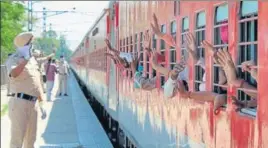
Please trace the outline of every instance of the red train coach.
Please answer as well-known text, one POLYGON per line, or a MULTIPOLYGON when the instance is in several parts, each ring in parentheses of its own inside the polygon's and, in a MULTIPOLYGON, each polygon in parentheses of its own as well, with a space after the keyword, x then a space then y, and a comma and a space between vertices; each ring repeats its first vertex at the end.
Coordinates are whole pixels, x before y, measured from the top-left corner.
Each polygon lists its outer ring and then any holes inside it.
MULTIPOLYGON (((268 100, 268 91, 264 91, 267 84, 268 64, 268 17, 268 2, 264 1, 112 1, 87 34, 73 55, 72 67, 91 94, 101 107, 101 118, 107 125, 107 131, 115 147, 142 147, 146 148, 161 147, 209 147, 213 148, 220 147, 244 148, 249 147, 264 148, 268 147, 268 100), (226 106, 222 108, 218 114, 214 115, 212 103, 197 102, 192 100, 182 99, 178 96, 171 99, 164 98, 162 85, 167 78, 154 71, 149 63, 149 59, 143 49, 143 35, 150 27, 153 12, 158 16, 161 32, 171 34, 176 41, 178 47, 174 48, 154 36, 152 38, 152 47, 164 54, 166 61, 163 66, 170 68, 179 61, 181 56, 186 56, 183 41, 187 32, 192 32, 198 42, 206 40, 214 44, 216 48, 227 47, 238 69, 239 76, 251 83, 255 83, 258 89, 258 108, 245 108, 237 112, 229 97, 226 106), (150 92, 133 88, 133 75, 130 70, 124 77, 111 61, 105 57, 106 48, 104 38, 109 38, 114 47, 121 51, 128 52, 138 52, 142 56, 140 64, 144 66, 143 75, 148 78, 157 75, 157 89, 150 92), (249 75, 241 73, 241 61, 252 60, 257 61, 258 77, 259 83, 253 82, 249 75), (221 41, 220 36, 225 36, 225 42, 221 41), (221 29, 225 25, 225 32, 221 29)), ((212 59, 197 42, 197 47, 205 61, 206 82, 202 82, 202 76, 204 72, 197 67, 191 59, 189 63, 189 91, 196 91, 200 83, 205 83, 207 91, 213 91, 217 93, 217 88, 222 86, 218 84, 218 65, 214 64, 212 59)), ((234 95, 241 100, 250 99, 241 89, 227 87, 228 96, 234 95)))

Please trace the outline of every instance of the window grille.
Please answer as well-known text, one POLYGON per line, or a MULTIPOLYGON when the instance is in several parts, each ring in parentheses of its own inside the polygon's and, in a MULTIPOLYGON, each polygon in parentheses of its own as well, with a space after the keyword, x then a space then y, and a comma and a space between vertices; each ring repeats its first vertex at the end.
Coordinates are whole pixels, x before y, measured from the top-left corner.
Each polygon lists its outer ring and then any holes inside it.
MULTIPOLYGON (((151 66, 150 68, 150 63, 148 54, 145 54, 146 60, 146 78, 149 78, 150 76, 150 70, 151 66)), ((146 32, 149 32, 149 30, 146 30, 146 32)))
MULTIPOLYGON (((258 37, 257 39, 258 33, 258 1, 242 1, 240 7, 240 12, 239 29, 238 60, 238 76, 243 79, 250 84, 256 87, 257 87, 257 82, 251 77, 250 73, 246 72, 242 72, 241 68, 241 64, 242 62, 251 60, 255 62, 257 65, 257 51, 258 53, 257 45, 258 37)), ((243 100, 241 101, 247 100, 251 100, 252 98, 248 95, 244 93, 241 89, 238 89, 238 99, 243 100)), ((258 98, 253 98, 256 99, 258 98)))
MULTIPOLYGON (((161 26, 161 31, 162 33, 166 33, 166 25, 164 24, 162 25, 161 26)), ((161 50, 163 50, 165 49, 165 41, 163 40, 161 40, 161 46, 160 44, 161 50)))
MULTIPOLYGON (((222 4, 224 5, 217 6, 215 10, 214 27, 214 48, 219 49, 219 48, 228 47, 228 43, 227 42, 223 42, 221 38, 221 34, 220 30, 223 26, 224 27, 228 26, 228 4, 222 4)), ((222 88, 227 88, 227 86, 222 84, 219 84, 220 80, 220 74, 219 74, 221 70, 219 65, 215 63, 213 65, 213 91, 216 93, 221 93, 219 94, 226 93, 226 92, 227 91, 222 88)))
MULTIPOLYGON (((152 48, 153 50, 156 49, 157 45, 157 41, 156 36, 157 35, 153 34, 152 39, 152 48)), ((156 70, 152 69, 152 77, 155 77, 156 75, 156 70)))
POLYGON ((182 19, 182 24, 181 39, 181 54, 185 59, 186 61, 188 58, 188 56, 185 45, 184 46, 185 42, 185 36, 189 31, 189 19, 190 18, 186 17, 182 19))
POLYGON ((140 32, 140 57, 141 55, 140 61, 140 65, 143 66, 144 66, 144 57, 143 53, 144 55, 143 48, 143 32, 140 32))
MULTIPOLYGON (((176 49, 173 47, 171 47, 170 50, 170 67, 172 70, 175 65, 176 63, 176 49)), ((175 41, 176 43, 176 35, 177 31, 176 33, 177 27, 176 21, 172 21, 171 24, 171 30, 170 28, 171 35, 175 41)))
MULTIPOLYGON (((161 54, 164 55, 165 55, 165 41, 163 40, 161 40, 160 45, 161 48, 160 49, 161 54)), ((165 76, 161 74, 160 77, 161 82, 161 86, 163 86, 165 82, 165 76)), ((161 31, 162 33, 166 33, 166 25, 164 24, 162 25, 161 26, 161 31)), ((164 64, 160 64, 164 67, 166 66, 164 64)))
MULTIPOLYGON (((201 43, 204 39, 205 41, 205 31, 206 19, 205 12, 201 12, 197 13, 196 21, 195 32, 195 34, 197 51, 197 55, 198 59, 203 58, 205 59, 205 52, 204 48, 201 47, 201 43)), ((199 65, 195 65, 195 90, 198 91, 199 91, 199 85, 203 83, 203 76, 205 72, 203 68, 199 65)))
POLYGON ((183 57, 186 62, 188 59, 188 55, 187 50, 185 46, 185 38, 186 40, 185 36, 186 37, 185 35, 189 32, 189 19, 188 17, 184 17, 182 20, 182 25, 181 30, 182 28, 181 33, 181 57, 183 57))

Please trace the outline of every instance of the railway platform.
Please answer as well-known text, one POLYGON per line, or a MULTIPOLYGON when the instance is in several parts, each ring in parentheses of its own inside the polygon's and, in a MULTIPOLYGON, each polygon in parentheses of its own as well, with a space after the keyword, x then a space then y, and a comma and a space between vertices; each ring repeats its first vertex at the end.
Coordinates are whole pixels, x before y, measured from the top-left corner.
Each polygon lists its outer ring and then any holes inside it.
MULTIPOLYGON (((45 102, 45 106, 47 113, 47 119, 42 120, 39 114, 38 123, 37 139, 35 145, 36 148, 111 148, 113 147, 109 139, 101 125, 98 120, 91 107, 87 101, 78 84, 72 72, 68 78, 68 92, 67 90, 69 96, 63 97, 56 96, 57 92, 56 91, 58 87, 56 77, 53 93, 52 102, 45 102)), ((8 111, 7 106, 9 98, 6 95, 6 86, 2 84, 1 89, 1 148, 9 148, 10 132, 10 123, 8 115, 8 111)))

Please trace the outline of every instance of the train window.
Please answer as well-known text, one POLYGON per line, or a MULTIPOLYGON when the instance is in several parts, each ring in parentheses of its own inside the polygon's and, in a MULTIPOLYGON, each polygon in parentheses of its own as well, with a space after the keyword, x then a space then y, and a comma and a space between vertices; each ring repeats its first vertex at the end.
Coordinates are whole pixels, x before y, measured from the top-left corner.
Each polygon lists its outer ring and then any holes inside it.
POLYGON ((258 9, 258 2, 256 1, 244 1, 241 5, 241 16, 246 16, 252 14, 253 14, 253 15, 257 13, 258 9))
MULTIPOLYGON (((205 41, 205 31, 206 19, 205 12, 202 11, 202 12, 197 13, 196 21, 195 34, 196 41, 197 47, 197 55, 199 60, 201 59, 205 59, 205 55, 204 48, 201 47, 201 43, 204 39, 205 41)), ((195 67, 195 90, 198 91, 199 91, 199 85, 205 83, 203 79, 204 73, 205 75, 205 70, 199 65, 196 64, 195 67)))
POLYGON ((98 48, 97 47, 96 44, 96 40, 94 40, 94 49, 98 48))
MULTIPOLYGON (((157 45, 157 41, 156 36, 157 35, 153 34, 152 39, 152 49, 156 49, 157 45)), ((156 72, 153 68, 152 73, 152 77, 155 77, 156 76, 156 72)))
MULTIPOLYGON (((150 76, 150 63, 148 54, 145 54, 146 60, 146 77, 149 78, 150 76)), ((149 30, 146 30, 146 32, 149 32, 149 30)))
MULTIPOLYGON (((222 4, 224 5, 220 5, 215 8, 214 28, 214 46, 216 49, 226 47, 228 47, 228 5, 226 4, 222 4)), ((225 85, 226 81, 224 82, 225 79, 224 78, 225 75, 223 70, 222 70, 218 64, 214 63, 213 66, 213 91, 216 93, 221 93, 219 94, 226 93, 226 88, 227 86, 225 85)))
POLYGON ((143 66, 144 66, 144 60, 143 47, 143 32, 140 32, 140 53, 139 51, 140 55, 141 58, 140 59, 140 65, 143 66))
POLYGON ((152 44, 153 42, 152 48, 155 49, 156 49, 157 45, 157 39, 155 33, 152 37, 152 44))
POLYGON ((129 43, 129 41, 127 36, 126 41, 126 47, 129 43))
MULTIPOLYGON (((164 55, 165 55, 165 42, 166 41, 162 40, 161 40, 160 44, 161 42, 160 47, 161 47, 160 50, 161 54, 164 55)), ((165 80, 165 76, 164 75, 160 75, 161 85, 162 87, 164 84, 165 80)), ((166 25, 164 24, 162 25, 161 26, 161 31, 162 33, 166 33, 166 25)), ((160 65, 164 66, 166 65, 162 64, 160 65)))
POLYGON ((130 36, 130 44, 132 44, 133 43, 132 36, 130 36))
MULTIPOLYGON (((134 54, 133 47, 133 39, 132 41, 133 37, 131 35, 129 39, 130 39, 129 43, 130 41, 129 48, 129 52, 132 54, 134 54)), ((130 69, 130 78, 134 77, 133 76, 133 73, 130 69)))
MULTIPOLYGON (((164 24, 162 25, 161 26, 161 31, 162 33, 166 33, 166 25, 164 24)), ((164 49, 165 49, 165 41, 163 40, 161 40, 161 46, 160 44, 161 50, 164 49)))
POLYGON ((138 39, 138 34, 135 34, 135 46, 134 44, 135 48, 134 46, 134 52, 137 53, 138 49, 138 43, 137 45, 138 39))
POLYGON ((189 19, 188 17, 184 17, 182 20, 182 24, 181 39, 182 39, 181 42, 181 52, 182 58, 183 56, 186 61, 188 59, 188 55, 186 49, 184 45, 185 39, 185 34, 187 34, 189 30, 189 19))
POLYGON ((217 22, 221 22, 228 19, 228 5, 226 4, 222 5, 221 5, 217 7, 216 8, 216 19, 215 17, 216 21, 217 22))
MULTIPOLYGON (((257 87, 257 83, 254 78, 251 77, 250 73, 246 72, 242 72, 241 67, 241 65, 243 62, 252 60, 253 61, 257 64, 257 50, 258 22, 258 2, 256 1, 242 1, 241 3, 239 26, 239 37, 238 64, 238 76, 243 79, 250 84, 256 87, 257 87)), ((256 98, 252 98, 240 89, 238 89, 238 99, 244 101, 254 99, 258 99, 256 98)))
POLYGON ((179 15, 179 11, 180 1, 176 0, 174 2, 174 16, 175 16, 179 15))
MULTIPOLYGON (((171 47, 170 50, 170 67, 172 70, 175 65, 176 63, 176 49, 173 47, 171 47)), ((175 41, 176 41, 176 32, 177 26, 176 25, 176 21, 172 21, 171 24, 171 29, 170 30, 171 34, 175 41)))
POLYGON ((176 34, 177 26, 176 21, 172 21, 171 24, 171 31, 170 29, 171 33, 171 34, 175 41, 176 43, 176 34))

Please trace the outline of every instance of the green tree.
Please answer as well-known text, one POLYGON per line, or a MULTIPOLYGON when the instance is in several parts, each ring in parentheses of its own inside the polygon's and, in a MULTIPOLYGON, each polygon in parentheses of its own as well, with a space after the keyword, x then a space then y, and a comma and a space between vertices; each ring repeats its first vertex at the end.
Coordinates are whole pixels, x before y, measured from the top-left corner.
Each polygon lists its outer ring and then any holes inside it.
POLYGON ((2 63, 6 60, 8 53, 14 52, 15 50, 14 44, 13 41, 16 35, 23 31, 23 27, 25 26, 26 20, 26 16, 25 9, 23 5, 17 2, 13 2, 9 0, 1 0, 0 4, 1 6, 1 63, 2 63))
POLYGON ((58 51, 56 53, 56 57, 59 58, 61 54, 62 55, 63 55, 67 61, 69 60, 71 55, 72 55, 72 51, 70 49, 67 44, 66 37, 63 35, 61 35, 59 41, 60 39, 60 47, 58 51))
POLYGON ((66 60, 69 60, 70 55, 71 57, 72 52, 69 48, 66 42, 66 40, 65 36, 61 35, 59 38, 56 32, 52 30, 51 30, 42 35, 44 36, 43 37, 37 38, 35 38, 34 44, 36 49, 43 51, 45 55, 50 55, 48 54, 52 53, 53 47, 54 47, 57 49, 56 54, 56 59, 59 59, 61 55, 64 55, 66 58, 66 60))
POLYGON ((42 37, 37 37, 35 38, 34 43, 35 49, 37 49, 43 51, 45 55, 50 55, 48 54, 52 53, 53 48, 57 48, 58 49, 60 44, 58 43, 60 43, 58 39, 57 34, 56 32, 51 30, 51 31, 44 33, 43 33, 42 37), (50 33, 53 32, 53 36, 48 36, 49 32, 50 33))

